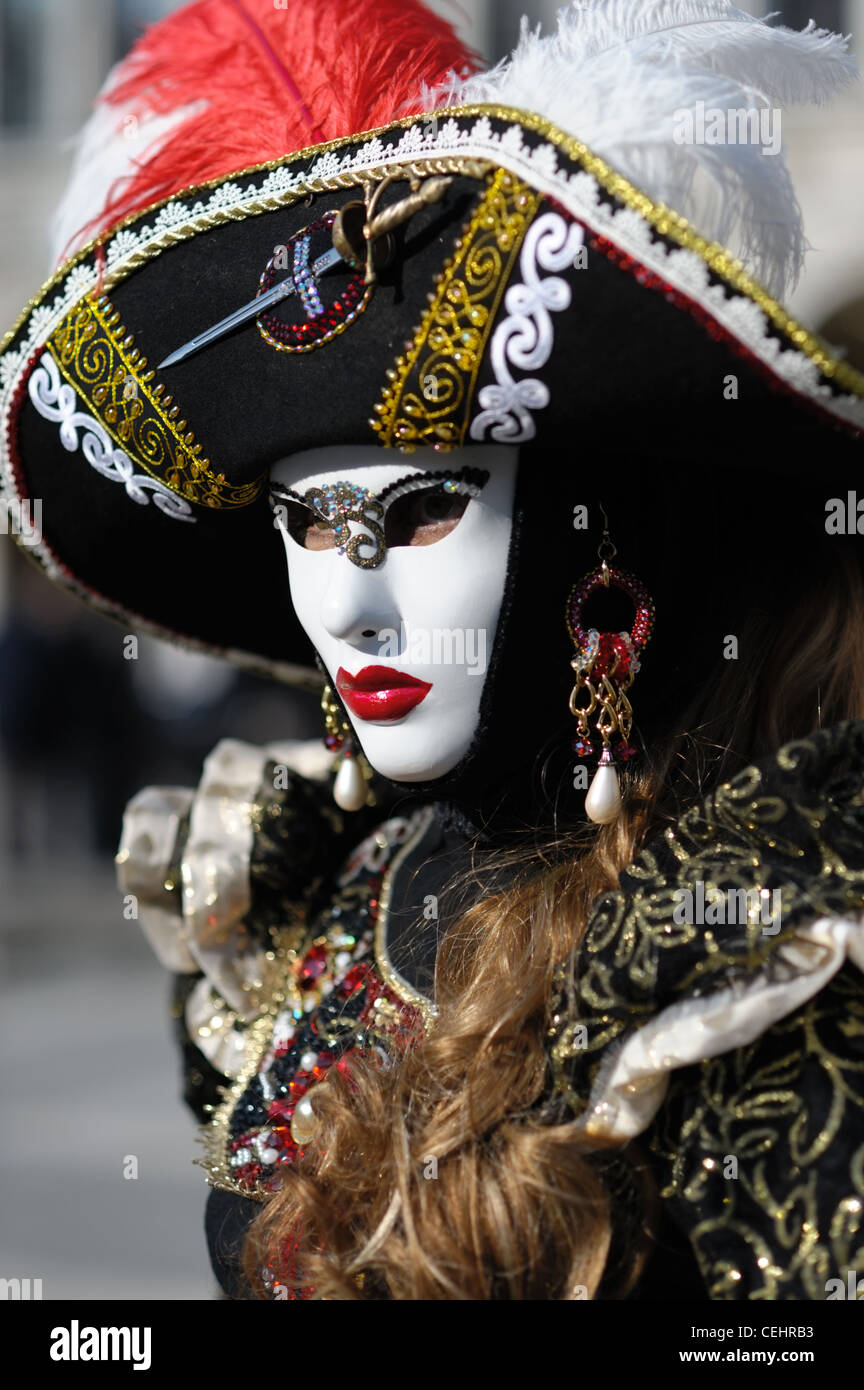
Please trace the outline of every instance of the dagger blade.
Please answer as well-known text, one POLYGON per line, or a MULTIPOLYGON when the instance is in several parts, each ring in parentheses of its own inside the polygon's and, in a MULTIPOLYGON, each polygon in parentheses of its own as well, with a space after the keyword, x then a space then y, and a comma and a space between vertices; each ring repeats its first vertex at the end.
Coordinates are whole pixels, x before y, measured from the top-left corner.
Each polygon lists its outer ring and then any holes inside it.
MULTIPOLYGON (((263 294, 258 296, 171 353, 155 369, 160 371, 183 360, 197 351, 215 341, 251 318, 256 318, 265 309, 296 293, 296 288, 293 279, 289 277, 263 294)), ((316 279, 327 270, 344 260, 341 254, 333 247, 313 262, 311 268, 316 279)))

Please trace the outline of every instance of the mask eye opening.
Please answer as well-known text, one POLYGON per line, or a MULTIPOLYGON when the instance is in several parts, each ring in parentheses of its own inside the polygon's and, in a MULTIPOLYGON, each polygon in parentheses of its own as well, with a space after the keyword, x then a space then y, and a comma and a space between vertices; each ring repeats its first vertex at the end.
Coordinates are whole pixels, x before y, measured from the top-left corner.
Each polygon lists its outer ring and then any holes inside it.
POLYGON ((271 510, 294 541, 303 548, 316 550, 333 548, 336 542, 335 533, 329 521, 290 490, 275 484, 271 485, 269 498, 271 510))
POLYGON ((395 498, 387 509, 385 521, 385 540, 388 548, 431 544, 453 531, 462 519, 470 499, 467 494, 445 489, 443 483, 439 482, 412 489, 395 498))

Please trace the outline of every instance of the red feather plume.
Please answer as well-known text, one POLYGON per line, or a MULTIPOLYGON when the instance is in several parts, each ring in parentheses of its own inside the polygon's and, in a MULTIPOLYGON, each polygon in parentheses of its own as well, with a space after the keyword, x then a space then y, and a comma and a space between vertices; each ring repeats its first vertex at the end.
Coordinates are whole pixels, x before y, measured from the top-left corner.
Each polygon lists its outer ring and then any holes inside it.
POLYGON ((197 0, 148 29, 115 71, 99 102, 128 116, 167 115, 193 103, 207 102, 182 120, 110 187, 103 208, 73 241, 95 236, 133 213, 186 188, 304 148, 382 125, 412 109, 420 111, 422 85, 435 86, 452 70, 466 74, 481 67, 480 59, 457 38, 451 25, 416 0, 288 0, 278 8, 273 0, 197 0))

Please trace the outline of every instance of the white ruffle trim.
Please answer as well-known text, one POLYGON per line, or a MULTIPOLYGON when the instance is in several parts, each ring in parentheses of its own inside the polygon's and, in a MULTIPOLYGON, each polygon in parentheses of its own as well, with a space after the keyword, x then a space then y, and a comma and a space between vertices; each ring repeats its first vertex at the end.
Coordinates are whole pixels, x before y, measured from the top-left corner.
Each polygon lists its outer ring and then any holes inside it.
POLYGON ((764 966, 750 977, 704 997, 688 999, 667 1008, 640 1029, 614 1044, 596 1076, 587 1111, 579 1122, 592 1137, 630 1139, 644 1131, 653 1120, 666 1095, 672 1071, 749 1045, 773 1025, 815 996, 848 959, 864 972, 864 916, 854 919, 833 917, 815 919, 781 944, 770 966, 764 966), (780 966, 785 979, 771 979, 780 966))
POLYGON ((202 971, 205 977, 190 1003, 198 1023, 208 990, 214 990, 242 1020, 254 1017, 256 1010, 250 1002, 264 965, 259 946, 251 945, 243 922, 252 902, 249 871, 254 834, 253 813, 267 763, 284 766, 310 779, 324 778, 333 756, 316 740, 288 740, 259 747, 228 738, 220 742, 206 760, 198 790, 150 787, 135 795, 126 809, 117 864, 120 892, 137 897, 138 919, 157 957, 167 969, 183 973, 202 971), (169 879, 181 818, 189 813, 189 835, 182 850, 179 885, 169 879))

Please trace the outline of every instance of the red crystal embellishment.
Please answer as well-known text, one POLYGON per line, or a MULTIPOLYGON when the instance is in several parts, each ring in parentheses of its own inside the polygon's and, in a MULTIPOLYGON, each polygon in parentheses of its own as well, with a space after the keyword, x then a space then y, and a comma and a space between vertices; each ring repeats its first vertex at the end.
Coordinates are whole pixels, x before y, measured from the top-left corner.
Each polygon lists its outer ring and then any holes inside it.
POLYGON ((629 645, 620 635, 611 633, 601 633, 599 640, 598 652, 592 669, 595 675, 600 676, 607 674, 622 677, 629 674, 631 662, 631 651, 629 645))
POLYGON ((633 745, 627 741, 619 740, 614 746, 614 755, 617 760, 622 761, 628 761, 638 756, 638 749, 633 745))
POLYGON ((584 628, 582 614, 585 602, 596 591, 609 585, 624 591, 633 601, 636 613, 628 644, 626 634, 607 632, 593 635, 597 652, 589 666, 594 676, 609 675, 622 679, 632 672, 633 658, 645 647, 652 631, 654 619, 654 605, 640 581, 628 572, 612 568, 605 570, 601 567, 586 575, 574 585, 568 600, 568 628, 577 651, 588 662, 592 646, 591 634, 584 628))
MULTIPOLYGON (((263 311, 258 320, 269 339, 293 351, 307 351, 325 342, 354 320, 363 307, 367 292, 364 275, 356 272, 342 289, 339 296, 310 317, 302 317, 304 307, 301 294, 295 295, 290 302, 284 300, 280 307, 281 313, 263 311)), ((291 253, 296 242, 302 238, 329 231, 337 215, 331 212, 294 234, 286 244, 285 251, 291 253)), ((259 282, 259 295, 274 287, 278 278, 274 255, 267 264, 259 282)), ((310 267, 308 273, 308 279, 321 289, 310 267)))
POLYGON ((328 953, 325 945, 316 945, 311 948, 303 959, 298 974, 297 982, 300 989, 305 990, 311 988, 324 971, 327 964, 328 953))
POLYGON ((364 962, 359 962, 350 967, 336 988, 337 995, 342 998, 348 998, 358 990, 370 984, 374 977, 369 965, 364 962))

